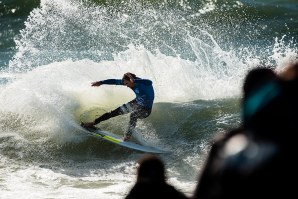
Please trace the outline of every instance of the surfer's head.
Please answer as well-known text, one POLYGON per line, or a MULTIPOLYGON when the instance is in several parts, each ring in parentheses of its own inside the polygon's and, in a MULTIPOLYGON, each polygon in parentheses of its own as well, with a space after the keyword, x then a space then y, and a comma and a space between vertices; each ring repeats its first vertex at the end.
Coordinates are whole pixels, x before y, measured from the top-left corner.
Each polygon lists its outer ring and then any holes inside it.
POLYGON ((134 81, 136 77, 136 75, 132 73, 128 72, 124 74, 122 80, 124 85, 126 85, 128 87, 133 88, 134 86, 134 81))
POLYGON ((165 182, 165 168, 163 163, 157 156, 153 155, 147 155, 145 156, 139 160, 139 164, 137 181, 139 182, 143 181, 150 182, 165 182))

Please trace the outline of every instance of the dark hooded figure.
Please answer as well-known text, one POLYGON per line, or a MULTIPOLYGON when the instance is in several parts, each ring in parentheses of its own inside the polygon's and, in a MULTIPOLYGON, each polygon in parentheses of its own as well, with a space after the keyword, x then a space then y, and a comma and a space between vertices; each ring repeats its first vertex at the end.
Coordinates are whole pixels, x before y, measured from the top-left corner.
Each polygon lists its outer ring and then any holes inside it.
POLYGON ((177 190, 166 182, 165 169, 163 162, 156 156, 152 155, 147 155, 140 159, 139 163, 139 167, 137 173, 137 179, 136 183, 125 198, 126 199, 182 199, 187 199, 187 197, 181 192, 177 190))

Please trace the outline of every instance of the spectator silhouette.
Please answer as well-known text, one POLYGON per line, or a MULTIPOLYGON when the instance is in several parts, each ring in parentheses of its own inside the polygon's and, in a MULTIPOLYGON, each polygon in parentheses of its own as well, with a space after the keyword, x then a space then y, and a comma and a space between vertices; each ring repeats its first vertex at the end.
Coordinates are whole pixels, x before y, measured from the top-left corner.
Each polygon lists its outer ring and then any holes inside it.
POLYGON ((155 155, 146 155, 139 160, 139 167, 137 171, 137 179, 136 183, 125 198, 126 199, 163 199, 167 198, 176 199, 186 199, 187 197, 181 192, 180 192, 166 182, 165 169, 163 162, 155 155))
POLYGON ((268 68, 255 68, 248 73, 245 79, 243 87, 242 116, 242 125, 238 128, 231 131, 214 141, 199 180, 193 196, 194 199, 214 198, 227 198, 232 199, 240 198, 249 199, 258 197, 263 198, 277 197, 286 198, 297 194, 293 182, 288 179, 297 175, 297 165, 294 160, 297 155, 295 146, 296 138, 298 133, 297 116, 298 66, 297 62, 286 67, 279 74, 268 68))

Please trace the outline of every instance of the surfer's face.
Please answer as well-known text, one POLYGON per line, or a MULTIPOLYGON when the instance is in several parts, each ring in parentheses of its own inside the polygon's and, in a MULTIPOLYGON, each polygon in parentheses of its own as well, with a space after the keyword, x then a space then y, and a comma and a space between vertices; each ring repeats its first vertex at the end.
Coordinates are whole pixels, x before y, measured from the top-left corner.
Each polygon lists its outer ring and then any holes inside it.
POLYGON ((133 88, 134 84, 134 83, 128 80, 124 79, 123 81, 124 85, 125 85, 130 88, 133 88))

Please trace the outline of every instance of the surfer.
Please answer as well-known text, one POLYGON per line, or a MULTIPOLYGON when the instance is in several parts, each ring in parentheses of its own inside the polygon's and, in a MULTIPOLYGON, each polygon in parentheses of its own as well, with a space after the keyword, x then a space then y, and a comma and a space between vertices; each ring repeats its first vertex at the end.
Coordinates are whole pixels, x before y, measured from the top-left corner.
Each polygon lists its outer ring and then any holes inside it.
POLYGON ((152 85, 152 81, 148 79, 143 79, 136 76, 135 74, 129 72, 124 74, 122 79, 110 79, 98 81, 91 83, 91 86, 100 86, 104 84, 111 85, 124 85, 132 89, 136 96, 135 99, 111 111, 104 114, 97 118, 93 122, 83 123, 82 126, 84 127, 91 128, 95 125, 101 122, 117 116, 125 114, 130 113, 130 119, 128 129, 124 136, 123 140, 126 141, 130 139, 133 133, 136 126, 137 119, 142 119, 148 117, 151 113, 152 108, 154 99, 154 90, 152 85))

